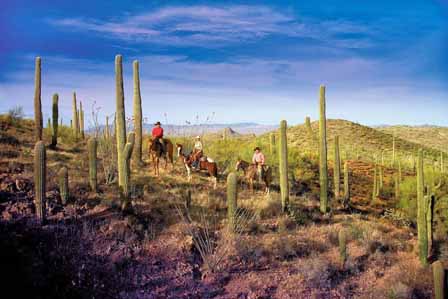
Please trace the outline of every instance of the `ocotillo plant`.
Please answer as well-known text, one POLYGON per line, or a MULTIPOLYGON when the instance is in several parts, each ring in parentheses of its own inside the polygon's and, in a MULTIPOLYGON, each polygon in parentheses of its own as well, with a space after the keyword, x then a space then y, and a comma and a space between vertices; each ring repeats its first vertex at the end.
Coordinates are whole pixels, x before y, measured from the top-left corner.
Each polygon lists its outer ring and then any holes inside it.
POLYGON ((426 215, 426 211, 427 205, 425 201, 424 190, 424 173, 423 156, 423 152, 420 148, 418 152, 417 171, 417 224, 418 240, 419 258, 422 265, 427 265, 428 247, 428 240, 426 215))
POLYGON ((58 132, 58 94, 54 94, 53 96, 52 103, 52 115, 53 131, 52 138, 51 147, 54 148, 57 146, 58 132))
POLYGON ((73 129, 73 134, 76 140, 78 137, 78 129, 79 131, 78 116, 77 103, 76 96, 76 92, 73 92, 73 97, 72 110, 73 116, 72 121, 73 121, 72 125, 73 129))
POLYGON ((338 233, 339 251, 340 258, 341 264, 341 268, 344 268, 345 263, 347 259, 347 249, 346 245, 347 241, 346 238, 346 234, 344 230, 342 229, 340 229, 338 233))
POLYGON ((68 202, 69 196, 69 185, 68 170, 65 166, 61 168, 58 174, 59 185, 59 189, 61 198, 62 204, 66 204, 68 202))
POLYGON ((82 106, 82 102, 80 101, 79 118, 79 123, 80 135, 83 140, 85 138, 84 127, 84 111, 82 106))
POLYGON ((97 192, 97 142, 96 138, 93 137, 88 140, 88 149, 89 169, 89 183, 90 187, 93 192, 97 192))
POLYGON ((339 136, 335 136, 334 143, 334 193, 335 199, 338 199, 340 194, 340 167, 341 163, 340 160, 339 141, 339 136))
POLYGON ((34 105, 35 128, 35 137, 36 141, 42 140, 42 133, 43 119, 41 107, 41 59, 40 57, 36 57, 35 62, 35 82, 34 105))
POLYGON ((235 173, 232 172, 228 174, 227 179, 227 209, 229 228, 230 232, 235 230, 236 218, 235 220, 237 208, 237 177, 235 173))
POLYGON ((38 141, 35 145, 34 152, 34 177, 35 193, 35 197, 36 215, 40 222, 43 223, 46 217, 46 200, 45 196, 46 190, 46 151, 44 143, 42 141, 38 141))
POLYGON ((133 68, 134 90, 133 104, 134 124, 135 140, 135 144, 133 152, 133 160, 136 165, 140 165, 143 163, 142 158, 142 135, 143 131, 142 124, 142 104, 140 88, 139 67, 139 63, 136 59, 133 63, 133 68))
POLYGON ((275 135, 274 133, 270 133, 270 152, 271 154, 275 154, 276 140, 275 135))
POLYGON ((447 294, 445 278, 445 270, 443 264, 438 260, 439 261, 435 261, 432 265, 434 288, 435 299, 445 299, 447 294))
POLYGON ((287 127, 287 123, 285 119, 280 122, 279 137, 279 154, 278 152, 279 160, 279 164, 280 186, 281 199, 282 205, 282 209, 284 212, 287 210, 289 202, 289 194, 288 171, 288 161, 287 138, 287 133, 286 135, 287 127))
POLYGON ((320 88, 320 107, 319 130, 319 164, 320 172, 319 170, 320 178, 320 210, 322 213, 326 213, 328 209, 328 178, 327 155, 326 128, 326 119, 325 86, 321 85, 320 88))
POLYGON ((344 208, 348 207, 350 199, 350 194, 349 177, 349 173, 348 162, 347 160, 344 164, 344 193, 343 206, 344 208))

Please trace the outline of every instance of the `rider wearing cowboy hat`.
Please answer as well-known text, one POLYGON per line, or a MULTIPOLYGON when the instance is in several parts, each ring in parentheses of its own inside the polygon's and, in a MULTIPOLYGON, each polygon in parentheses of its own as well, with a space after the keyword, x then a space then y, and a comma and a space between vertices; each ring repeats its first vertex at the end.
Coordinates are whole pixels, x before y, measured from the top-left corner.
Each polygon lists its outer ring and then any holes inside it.
POLYGON ((195 169, 199 168, 200 157, 201 158, 203 154, 203 145, 200 136, 196 136, 193 151, 193 161, 192 165, 195 169))
POLYGON ((154 128, 152 130, 152 136, 154 140, 159 142, 160 143, 162 148, 162 152, 165 153, 165 146, 163 138, 164 131, 159 120, 154 124, 154 128))
POLYGON ((253 158, 252 159, 252 163, 256 165, 259 178, 259 181, 261 181, 264 174, 265 157, 260 148, 258 147, 257 146, 254 150, 253 158))

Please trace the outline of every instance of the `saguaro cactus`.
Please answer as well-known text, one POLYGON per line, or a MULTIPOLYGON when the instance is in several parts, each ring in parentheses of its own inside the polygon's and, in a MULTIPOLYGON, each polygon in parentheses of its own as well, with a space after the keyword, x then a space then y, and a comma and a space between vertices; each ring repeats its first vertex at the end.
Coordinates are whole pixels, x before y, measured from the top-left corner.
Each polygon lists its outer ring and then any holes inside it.
POLYGON ((418 240, 419 258, 422 265, 427 265, 428 247, 428 235, 427 230, 426 211, 427 205, 425 200, 424 191, 424 173, 423 156, 423 152, 420 148, 418 152, 417 171, 417 224, 418 240))
POLYGON ((97 142, 96 138, 93 137, 88 140, 88 149, 89 169, 89 183, 90 187, 93 192, 97 192, 97 142))
POLYGON ((73 117, 72 119, 73 123, 73 133, 76 140, 78 137, 79 126, 78 119, 77 101, 76 98, 76 92, 73 92, 73 105, 72 103, 73 117))
POLYGON ((42 140, 42 135, 43 119, 41 107, 41 59, 40 57, 36 57, 35 62, 35 82, 34 105, 35 127, 35 137, 36 141, 42 140))
POLYGON ((126 128, 125 115, 124 94, 123 86, 122 65, 122 55, 117 55, 115 59, 116 85, 116 134, 117 146, 118 168, 119 186, 124 198, 127 199, 129 191, 130 171, 129 160, 131 156, 133 149, 135 138, 135 136, 132 132, 126 141, 126 128))
POLYGON ((285 119, 280 122, 279 137, 279 165, 280 185, 280 189, 282 205, 282 208, 284 212, 287 210, 289 202, 289 194, 288 171, 288 161, 287 138, 287 133, 286 135, 287 127, 287 123, 285 119))
POLYGON ((378 194, 378 189, 377 172, 377 168, 376 161, 374 165, 373 182, 372 199, 372 203, 377 198, 378 194))
POLYGON ((82 102, 80 101, 79 118, 79 125, 80 135, 83 140, 85 138, 84 127, 84 111, 82 106, 82 102))
POLYGON ((344 230, 342 229, 340 229, 338 233, 339 252, 341 264, 341 267, 344 268, 345 263, 347 259, 347 251, 346 242, 347 244, 346 234, 344 230))
POLYGON ((322 213, 326 213, 328 209, 328 178, 327 155, 326 128, 326 113, 325 86, 321 85, 320 88, 320 107, 319 130, 319 155, 320 177, 320 210, 322 213))
POLYGON ((68 170, 65 166, 61 168, 58 174, 59 185, 59 189, 62 203, 65 204, 68 202, 69 196, 69 185, 68 170))
POLYGON ((396 139, 394 134, 393 138, 392 149, 392 154, 391 167, 395 167, 395 162, 396 154, 395 150, 396 144, 396 139))
POLYGON ((34 173, 35 195, 36 217, 43 223, 46 217, 46 200, 45 196, 46 190, 46 151, 44 143, 42 141, 38 141, 35 145, 34 152, 34 173))
POLYGON ((54 148, 57 146, 58 132, 58 94, 54 94, 53 96, 52 103, 52 117, 53 131, 52 138, 51 147, 54 148))
POLYGON ((109 139, 110 135, 109 121, 109 117, 107 115, 106 117, 106 123, 105 127, 104 136, 106 139, 109 139))
POLYGON ((344 193, 343 206, 344 208, 348 206, 350 199, 350 194, 349 175, 349 171, 348 162, 347 160, 344 164, 344 193))
POLYGON ((435 261, 432 265, 434 288, 435 299, 445 299, 447 293, 446 289, 445 274, 445 270, 443 264, 438 260, 439 261, 435 261))
POLYGON ((276 141, 275 134, 276 133, 270 133, 270 152, 271 154, 275 154, 276 141))
POLYGON ((334 143, 334 193, 335 199, 339 198, 340 194, 340 167, 341 163, 340 159, 339 142, 339 136, 335 136, 334 143))
POLYGON ((51 120, 49 117, 47 120, 47 128, 48 130, 52 130, 51 120))
POLYGON ((142 158, 142 134, 143 130, 142 119, 142 104, 140 88, 139 67, 139 63, 136 59, 133 63, 133 69, 134 89, 133 104, 134 124, 135 140, 135 144, 133 152, 133 160, 136 165, 140 165, 143 163, 142 158))
POLYGON ((237 177, 235 173, 232 172, 228 174, 227 179, 227 209, 229 228, 232 232, 233 231, 235 230, 236 218, 235 220, 237 208, 237 177))

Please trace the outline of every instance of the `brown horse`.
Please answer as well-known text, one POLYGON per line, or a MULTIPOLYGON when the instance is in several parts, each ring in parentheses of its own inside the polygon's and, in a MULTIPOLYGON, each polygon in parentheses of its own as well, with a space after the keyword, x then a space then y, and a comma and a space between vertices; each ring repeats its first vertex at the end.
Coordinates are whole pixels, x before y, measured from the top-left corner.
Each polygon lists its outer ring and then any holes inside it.
POLYGON ((162 146, 159 142, 155 142, 155 140, 150 138, 148 147, 150 156, 153 164, 154 170, 156 176, 159 176, 159 162, 160 158, 164 158, 165 160, 165 169, 167 169, 168 161, 173 165, 173 154, 174 148, 172 142, 168 139, 163 139, 165 144, 166 153, 164 155, 162 152, 162 146))
MULTIPOLYGON (((218 176, 218 172, 217 163, 211 159, 207 157, 203 157, 199 162, 199 170, 206 170, 209 176, 213 182, 213 188, 216 189, 217 185, 218 176)), ((192 177, 191 175, 192 169, 192 164, 193 162, 192 157, 192 153, 188 154, 183 153, 183 148, 182 144, 176 144, 178 157, 180 157, 187 171, 188 181, 191 181, 192 177)))
MULTIPOLYGON (((254 164, 250 164, 249 162, 239 159, 236 164, 236 171, 242 170, 248 182, 250 190, 254 193, 254 188, 253 186, 255 181, 257 180, 258 174, 257 166, 254 164)), ((263 174, 261 179, 265 184, 265 193, 269 194, 270 190, 270 186, 272 181, 272 168, 268 166, 264 166, 264 169, 263 174)))

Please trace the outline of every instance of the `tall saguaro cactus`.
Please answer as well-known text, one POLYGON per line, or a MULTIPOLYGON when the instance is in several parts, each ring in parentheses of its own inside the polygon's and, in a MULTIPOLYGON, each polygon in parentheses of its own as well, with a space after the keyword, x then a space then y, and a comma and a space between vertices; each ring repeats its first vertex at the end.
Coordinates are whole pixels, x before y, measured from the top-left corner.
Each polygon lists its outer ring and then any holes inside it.
POLYGON ((287 123, 285 119, 280 122, 279 137, 279 164, 280 186, 281 200, 282 204, 282 208, 284 212, 287 210, 289 202, 289 195, 288 172, 288 161, 287 138, 287 133, 286 135, 287 127, 287 123))
POLYGON ((276 140, 275 133, 270 133, 270 152, 271 154, 275 154, 276 140))
POLYGON ((135 164, 140 165, 142 164, 142 136, 143 132, 142 117, 142 104, 140 88, 139 67, 139 63, 136 59, 133 63, 133 69, 134 89, 133 104, 134 124, 135 140, 135 144, 133 152, 133 160, 135 164))
POLYGON ((54 94, 53 96, 52 103, 52 119, 53 131, 52 138, 51 147, 54 148, 57 146, 58 132, 58 94, 54 94))
POLYGON ((73 97, 72 110, 73 116, 72 120, 73 124, 73 132, 75 139, 78 139, 79 124, 78 121, 79 120, 78 116, 77 101, 76 96, 76 92, 73 92, 73 97))
POLYGON ((89 183, 90 187, 93 192, 97 192, 97 142, 96 138, 93 137, 88 140, 88 149, 89 169, 89 183))
POLYGON ((235 230, 236 218, 235 220, 237 208, 237 178, 236 173, 232 172, 228 174, 227 179, 227 209, 229 228, 232 232, 233 231, 235 230))
POLYGON ((419 258, 422 265, 427 265, 428 247, 427 221, 426 220, 426 211, 427 205, 425 200, 424 191, 424 173, 423 156, 423 152, 420 148, 418 152, 417 169, 417 226, 418 240, 419 258))
POLYGON ((34 174, 35 196, 36 215, 42 224, 45 220, 46 216, 46 180, 46 151, 44 143, 42 141, 38 141, 35 145, 34 152, 34 174))
POLYGON ((346 207, 348 206, 350 199, 350 192, 349 173, 348 162, 347 160, 344 164, 344 195, 343 206, 346 207))
POLYGON ((321 85, 320 88, 320 103, 319 134, 319 155, 320 177, 320 210, 322 213, 326 213, 328 209, 328 177, 327 154, 326 127, 326 111, 325 86, 321 85))
POLYGON ((123 83, 122 66, 122 55, 117 55, 115 59, 116 85, 116 133, 117 149, 119 186, 124 198, 127 199, 129 193, 130 169, 129 162, 133 149, 135 139, 135 135, 132 132, 129 136, 128 140, 126 140, 126 127, 125 116, 124 93, 123 83))
POLYGON ((81 100, 80 102, 79 115, 79 130, 81 138, 83 139, 85 138, 84 127, 84 112, 81 100))
POLYGON ((437 260, 439 261, 435 261, 432 265, 433 276, 434 288, 435 299, 445 299, 447 294, 445 278, 445 270, 441 261, 437 260))
POLYGON ((341 163, 340 159, 339 142, 339 136, 335 136, 334 143, 334 193, 335 199, 339 198, 340 192, 340 167, 341 163))
POLYGON ((36 57, 35 62, 35 81, 34 104, 35 127, 35 137, 36 141, 42 140, 42 135, 43 119, 41 107, 41 59, 40 57, 36 57))
POLYGON ((65 204, 68 202, 69 196, 69 185, 68 170, 65 166, 61 168, 58 174, 59 185, 59 189, 62 203, 65 204))

